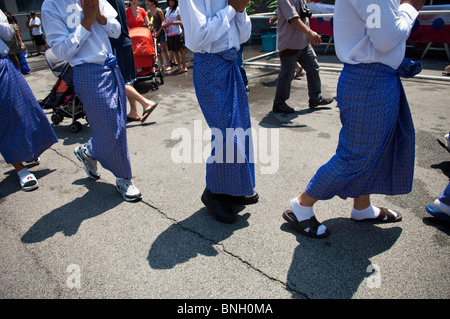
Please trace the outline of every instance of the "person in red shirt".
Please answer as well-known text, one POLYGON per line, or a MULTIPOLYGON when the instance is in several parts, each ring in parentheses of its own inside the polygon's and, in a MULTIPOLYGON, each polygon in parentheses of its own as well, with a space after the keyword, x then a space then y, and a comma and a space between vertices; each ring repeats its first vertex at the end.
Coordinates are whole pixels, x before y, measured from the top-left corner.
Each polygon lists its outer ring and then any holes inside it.
POLYGON ((126 7, 126 12, 128 27, 130 29, 137 27, 148 27, 150 24, 146 11, 141 7, 138 6, 138 0, 131 0, 129 1, 130 5, 127 9, 126 7))

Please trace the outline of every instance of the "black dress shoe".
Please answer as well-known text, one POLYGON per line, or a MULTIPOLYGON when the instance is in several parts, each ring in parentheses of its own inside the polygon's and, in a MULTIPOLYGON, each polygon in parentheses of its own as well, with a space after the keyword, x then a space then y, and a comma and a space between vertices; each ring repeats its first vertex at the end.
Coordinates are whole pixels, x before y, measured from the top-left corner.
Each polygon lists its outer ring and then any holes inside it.
POLYGON ((285 103, 281 104, 273 105, 273 112, 282 113, 291 114, 289 113, 294 113, 295 111, 294 109, 285 103))
POLYGON ((217 220, 221 222, 228 223, 232 223, 236 221, 237 217, 235 213, 233 212, 232 207, 230 202, 225 195, 212 193, 212 192, 205 188, 205 189, 201 197, 202 202, 206 207, 211 215, 217 220))
POLYGON ((309 106, 310 108, 314 108, 321 105, 325 105, 329 104, 334 101, 334 98, 322 98, 319 100, 309 100, 309 106))
POLYGON ((259 198, 258 192, 257 194, 256 191, 253 195, 245 196, 236 196, 226 195, 231 201, 231 202, 235 204, 248 205, 254 204, 258 202, 259 198))

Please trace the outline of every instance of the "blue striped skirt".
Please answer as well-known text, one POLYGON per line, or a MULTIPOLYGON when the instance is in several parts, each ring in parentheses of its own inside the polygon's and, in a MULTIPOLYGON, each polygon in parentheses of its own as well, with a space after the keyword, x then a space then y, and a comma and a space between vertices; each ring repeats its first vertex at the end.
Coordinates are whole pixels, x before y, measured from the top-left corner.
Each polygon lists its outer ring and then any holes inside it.
POLYGON ((206 188, 215 193, 225 194, 236 196, 253 195, 255 185, 255 172, 253 159, 252 138, 251 134, 227 136, 227 128, 250 133, 251 129, 248 98, 237 60, 239 53, 235 50, 228 50, 218 54, 196 53, 194 57, 193 76, 197 99, 206 121, 214 134, 214 129, 221 132, 223 144, 216 141, 217 136, 212 135, 212 153, 206 165, 206 188), (233 138, 234 142, 226 142, 233 138), (229 146, 233 144, 233 151, 229 146), (222 154, 219 159, 218 154, 222 154))
POLYGON ((6 162, 10 164, 34 160, 53 144, 58 142, 56 135, 40 105, 22 74, 17 70, 8 58, 0 58, 0 81, 1 85, 0 94, 0 151, 6 162))
POLYGON ((75 66, 74 71, 74 84, 77 96, 83 104, 87 118, 89 122, 92 138, 85 144, 90 153, 104 168, 109 170, 118 178, 132 178, 131 167, 126 134, 126 121, 127 109, 125 87, 124 81, 120 71, 117 65, 116 58, 112 55, 106 60, 104 65, 87 63, 75 66))
POLYGON ((336 195, 342 198, 355 198, 361 195, 378 194, 394 195, 409 193, 412 188, 415 152, 415 132, 409 107, 402 84, 396 70, 379 63, 369 64, 345 65, 340 77, 337 90, 337 99, 342 127, 339 136, 339 141, 335 155, 327 163, 320 167, 306 188, 306 193, 312 197, 321 200, 329 199, 336 195))

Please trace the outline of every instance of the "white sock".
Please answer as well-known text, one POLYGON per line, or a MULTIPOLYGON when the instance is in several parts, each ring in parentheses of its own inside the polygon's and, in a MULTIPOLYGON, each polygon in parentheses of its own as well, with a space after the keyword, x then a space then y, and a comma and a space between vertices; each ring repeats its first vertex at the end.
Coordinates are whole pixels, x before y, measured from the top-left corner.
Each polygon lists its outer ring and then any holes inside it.
MULTIPOLYGON (((296 217, 299 222, 304 220, 309 219, 314 215, 313 207, 311 205, 310 207, 304 206, 298 203, 297 197, 292 199, 290 203, 290 207, 292 211, 296 217)), ((317 231, 317 235, 321 235, 324 234, 327 229, 326 226, 322 225, 320 226, 319 226, 317 231)), ((309 232, 309 228, 306 228, 305 231, 309 232)))
POLYGON ((30 174, 30 173, 27 168, 23 168, 23 169, 17 172, 18 176, 19 176, 20 180, 22 180, 27 176, 30 174))
POLYGON ((309 219, 313 216, 314 216, 313 207, 301 206, 303 205, 299 204, 297 198, 293 198, 290 203, 290 207, 299 222, 304 220, 309 219))
POLYGON ((379 208, 372 205, 371 205, 365 209, 361 210, 359 210, 352 208, 351 214, 351 218, 357 220, 362 220, 368 218, 375 218, 379 216, 380 210, 379 208))

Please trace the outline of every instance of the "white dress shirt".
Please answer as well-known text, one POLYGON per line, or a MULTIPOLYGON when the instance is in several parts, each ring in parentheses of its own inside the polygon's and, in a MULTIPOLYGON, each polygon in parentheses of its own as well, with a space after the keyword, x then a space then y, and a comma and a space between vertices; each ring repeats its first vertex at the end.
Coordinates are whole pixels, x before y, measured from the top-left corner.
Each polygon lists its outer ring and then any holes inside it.
POLYGON ((72 66, 87 63, 103 64, 108 56, 112 51, 109 39, 108 37, 119 38, 121 31, 121 25, 116 19, 117 13, 113 7, 105 0, 99 0, 100 10, 107 17, 107 21, 106 25, 101 25, 98 21, 94 21, 89 32, 80 24, 83 17, 83 11, 79 0, 45 0, 41 9, 41 15, 46 35, 47 41, 53 52, 56 56, 68 62, 72 66))
POLYGON ((13 36, 13 32, 7 19, 6 15, 0 10, 0 57, 4 57, 8 55, 9 50, 8 46, 3 42, 5 41, 10 41, 13 36))
POLYGON ((400 0, 338 0, 335 5, 333 22, 335 47, 337 56, 342 62, 352 64, 380 62, 397 69, 403 60, 406 47, 406 41, 413 26, 414 22, 418 15, 418 11, 409 4, 400 4, 400 0))
POLYGON ((248 40, 251 34, 251 22, 246 12, 236 12, 234 8, 228 5, 227 0, 181 0, 179 4, 181 18, 185 34, 185 45, 192 51, 198 53, 218 53, 232 48, 239 50, 240 45, 248 40))

